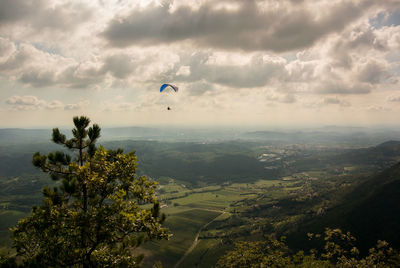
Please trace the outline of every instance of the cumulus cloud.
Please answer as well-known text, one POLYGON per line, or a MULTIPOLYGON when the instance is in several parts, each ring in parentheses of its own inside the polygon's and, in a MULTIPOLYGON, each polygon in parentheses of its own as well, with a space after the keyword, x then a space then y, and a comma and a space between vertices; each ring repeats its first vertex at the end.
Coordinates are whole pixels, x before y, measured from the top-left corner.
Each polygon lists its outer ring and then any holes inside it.
POLYGON ((269 101, 284 103, 290 104, 291 103, 295 103, 297 100, 296 96, 292 94, 280 94, 272 93, 274 94, 269 94, 266 99, 269 101))
POLYGON ((326 104, 330 105, 331 104, 339 105, 343 107, 348 107, 352 105, 348 102, 348 101, 340 99, 336 97, 327 97, 323 99, 323 103, 326 104))
POLYGON ((176 75, 177 77, 182 76, 189 76, 191 74, 190 67, 191 66, 181 66, 177 72, 176 71, 176 75))
MULTIPOLYGON (((129 111, 154 113, 170 105, 183 111, 204 110, 229 114, 234 110, 262 114, 272 105, 298 108, 300 115, 302 106, 328 111, 348 111, 357 105, 368 105, 372 103, 385 103, 391 108, 399 99, 396 94, 400 79, 400 25, 391 22, 398 14, 399 0, 376 1, 372 0, 290 0, 274 1, 254 0, 242 1, 184 0, 164 1, 162 5, 156 4, 162 1, 83 1, 37 0, 0 0, 0 86, 4 96, 12 96, 2 104, 14 110, 35 110, 69 111, 83 109, 89 105, 87 101, 72 99, 74 95, 87 96, 91 94, 96 101, 90 108, 104 111, 129 111), (158 89, 161 83, 174 83, 180 87, 179 94, 159 94, 158 89), (43 99, 34 96, 57 96, 57 100, 43 99), (114 95, 127 96, 113 99, 114 95), (69 90, 76 87, 82 90, 69 90), (89 92, 84 89, 97 89, 89 92)), ((381 106, 363 106, 362 111, 383 111, 381 106)))
POLYGON ((4 62, 3 61, 7 60, 11 54, 15 51, 15 47, 13 43, 8 40, 8 39, 0 37, 0 64, 4 62))
POLYGON ((315 71, 316 71, 318 65, 321 65, 321 62, 315 60, 311 61, 295 60, 286 65, 285 67, 288 73, 288 79, 293 82, 312 81, 316 79, 316 75, 315 71))
POLYGON ((391 108, 378 105, 373 105, 366 107, 366 110, 370 112, 387 112, 391 111, 391 108))
POLYGON ((86 107, 90 105, 90 101, 86 100, 85 101, 81 101, 77 103, 73 103, 67 104, 64 105, 64 110, 79 110, 86 107))
MULTIPOLYGON (((30 59, 32 59, 32 53, 31 46, 21 45, 18 50, 14 49, 10 49, 9 52, 13 51, 11 52, 13 53, 6 53, 3 57, 3 61, 0 65, 0 71, 5 72, 3 73, 9 74, 10 71, 16 70, 16 71, 20 68, 30 59)), ((7 41, 9 46, 9 47, 13 47, 15 48, 14 44, 11 42, 7 41)), ((8 44, 5 42, 3 42, 3 44, 8 44)))
POLYGON ((371 51, 375 51, 378 55, 390 49, 387 38, 383 38, 379 34, 380 30, 376 30, 370 25, 364 22, 350 27, 332 39, 327 54, 331 55, 331 62, 333 66, 339 68, 352 69, 354 65, 358 65, 358 55, 362 54, 363 58, 367 55, 373 57, 373 55, 368 55, 371 51))
POLYGON ((0 41, 0 50, 4 46, 5 55, 2 61, 0 61, 0 76, 15 76, 21 83, 36 87, 45 87, 57 85, 58 86, 73 88, 84 88, 100 84, 105 81, 107 74, 118 79, 124 79, 134 73, 137 63, 130 55, 122 54, 123 53, 107 55, 103 57, 80 62, 74 59, 40 50, 30 44, 22 43, 16 49, 13 43, 3 38, 0 41))
POLYGON ((63 4, 54 3, 48 0, 0 0, 0 22, 2 26, 9 26, 16 23, 42 30, 45 29, 70 30, 78 26, 84 21, 90 19, 92 12, 87 5, 80 3, 61 3, 63 4))
POLYGON ((331 81, 323 82, 318 85, 314 88, 315 92, 315 93, 322 94, 367 94, 371 92, 372 88, 372 86, 368 84, 356 83, 357 84, 349 83, 345 83, 341 81, 337 80, 335 81, 331 81))
POLYGON ((104 73, 109 72, 115 77, 122 79, 127 77, 128 76, 133 72, 136 67, 136 65, 134 61, 129 55, 123 54, 117 54, 115 55, 111 55, 105 58, 104 63, 102 69, 104 73))
POLYGON ((359 70, 358 77, 359 81, 364 82, 366 82, 372 84, 377 84, 389 78, 390 74, 388 73, 387 68, 388 68, 384 62, 379 62, 374 60, 370 60, 363 65, 359 66, 359 70))
POLYGON ((21 74, 20 81, 26 84, 29 84, 35 87, 44 87, 52 85, 55 83, 55 73, 51 71, 32 70, 21 74))
MULTIPOLYGON (((268 50, 278 52, 289 51, 308 47, 328 34, 342 31, 347 26, 364 15, 372 7, 385 5, 377 1, 312 1, 296 2, 286 1, 274 2, 250 0, 252 1, 234 1, 237 7, 233 9, 227 7, 215 8, 215 1, 205 1, 196 9, 181 5, 174 9, 167 5, 160 6, 150 5, 143 9, 134 8, 129 15, 117 15, 109 24, 102 35, 106 38, 110 45, 118 47, 125 47, 133 45, 151 45, 189 40, 196 46, 213 47, 225 49, 258 50, 268 50)), ((387 5, 395 1, 388 1, 387 5)))
POLYGON ((44 1, 14 0, 2 0, 0 3, 0 22, 5 23, 17 21, 22 20, 27 17, 34 13, 38 12, 43 6, 44 1))
POLYGON ((51 110, 62 109, 64 108, 64 104, 61 102, 57 100, 54 100, 48 103, 46 103, 45 108, 51 110))
POLYGON ((68 110, 77 110, 89 105, 90 101, 82 101, 75 104, 63 104, 61 101, 55 100, 48 102, 44 100, 40 99, 35 96, 28 95, 22 96, 15 95, 8 98, 5 102, 10 105, 12 110, 38 110, 42 109, 53 110, 59 110, 63 109, 68 110))
POLYGON ((42 100, 39 100, 37 97, 33 96, 12 96, 6 100, 6 103, 12 105, 17 105, 29 107, 40 107, 44 105, 46 103, 42 100))
POLYGON ((232 62, 218 62, 218 59, 222 56, 214 53, 203 53, 199 52, 191 56, 185 68, 187 68, 187 72, 183 75, 180 71, 182 67, 180 62, 166 73, 170 78, 175 81, 193 82, 202 81, 234 88, 251 88, 265 86, 270 80, 279 79, 286 75, 285 65, 286 61, 282 58, 278 57, 273 57, 261 54, 252 55, 250 58, 246 58, 246 62, 233 60, 232 62))
POLYGON ((400 102, 400 96, 389 96, 387 99, 387 101, 392 102, 400 102))
POLYGON ((334 107, 347 108, 352 106, 352 105, 348 100, 335 96, 333 97, 329 96, 321 99, 302 99, 301 102, 304 108, 315 109, 321 110, 319 109, 324 108, 330 106, 334 107))
POLYGON ((208 92, 211 93, 215 91, 216 89, 214 85, 205 81, 197 81, 193 83, 188 84, 187 91, 189 95, 194 96, 199 96, 204 94, 208 92))

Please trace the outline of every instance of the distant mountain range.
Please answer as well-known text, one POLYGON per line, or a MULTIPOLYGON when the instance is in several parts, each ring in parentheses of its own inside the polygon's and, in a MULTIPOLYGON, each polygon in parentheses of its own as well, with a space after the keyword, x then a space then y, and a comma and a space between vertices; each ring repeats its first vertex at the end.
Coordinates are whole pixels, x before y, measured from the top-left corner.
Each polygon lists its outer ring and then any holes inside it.
POLYGON ((261 141, 270 141, 288 143, 286 142, 297 143, 324 144, 324 145, 335 144, 347 144, 353 146, 371 146, 386 141, 400 138, 400 131, 394 130, 373 129, 357 128, 345 128, 329 127, 331 128, 314 129, 294 131, 256 131, 243 133, 240 138, 261 141))
MULTIPOLYGON (((192 128, 160 126, 156 127, 145 127, 133 126, 131 127, 102 127, 101 137, 100 142, 112 140, 148 140, 171 141, 211 141, 216 142, 234 140, 268 141, 270 142, 323 144, 327 145, 334 144, 346 144, 354 147, 365 146, 371 146, 389 140, 400 139, 400 131, 393 129, 375 129, 348 127, 338 127, 332 126, 328 127, 297 130, 252 131, 239 128, 192 128)), ((51 128, 45 129, 31 129, 9 128, 7 129, 0 129, 0 144, 40 143, 49 141, 51 137, 51 128)), ((60 128, 62 132, 68 135, 71 133, 71 128, 60 128)))
POLYGON ((372 147, 357 149, 353 149, 348 151, 333 158, 336 163, 341 163, 364 164, 379 164, 385 166, 391 165, 400 160, 400 141, 391 140, 372 147))

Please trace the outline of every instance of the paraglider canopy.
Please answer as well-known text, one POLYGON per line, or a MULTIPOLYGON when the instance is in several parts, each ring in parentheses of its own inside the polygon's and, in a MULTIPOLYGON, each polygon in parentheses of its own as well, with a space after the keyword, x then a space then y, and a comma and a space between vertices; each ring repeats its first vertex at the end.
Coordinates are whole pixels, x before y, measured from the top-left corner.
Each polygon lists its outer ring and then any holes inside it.
POLYGON ((166 88, 169 86, 170 87, 176 92, 178 91, 178 87, 172 84, 163 84, 160 88, 160 92, 161 92, 166 88))

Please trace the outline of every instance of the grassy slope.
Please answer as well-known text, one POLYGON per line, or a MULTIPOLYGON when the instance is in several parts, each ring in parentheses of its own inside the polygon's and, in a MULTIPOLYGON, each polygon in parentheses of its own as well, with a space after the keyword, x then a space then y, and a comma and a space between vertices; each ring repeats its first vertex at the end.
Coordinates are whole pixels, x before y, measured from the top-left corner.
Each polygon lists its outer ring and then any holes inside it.
POLYGON ((200 228, 220 214, 218 212, 195 209, 190 210, 168 216, 164 226, 168 227, 173 235, 169 241, 153 241, 148 243, 143 246, 143 249, 152 251, 151 255, 144 259, 143 267, 150 267, 155 262, 159 260, 161 261, 164 267, 173 267, 175 264, 192 244, 195 237, 200 228))
POLYGON ((220 239, 201 239, 195 249, 187 257, 180 267, 213 267, 219 258, 228 250, 232 249, 232 244, 223 244, 220 239))

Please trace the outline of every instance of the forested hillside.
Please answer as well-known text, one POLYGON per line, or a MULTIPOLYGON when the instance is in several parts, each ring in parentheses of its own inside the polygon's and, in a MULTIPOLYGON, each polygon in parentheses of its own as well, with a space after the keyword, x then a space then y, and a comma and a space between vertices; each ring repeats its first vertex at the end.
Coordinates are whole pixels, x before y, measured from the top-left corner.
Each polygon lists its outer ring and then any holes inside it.
POLYGON ((400 162, 380 173, 368 178, 363 182, 358 185, 350 192, 341 199, 340 203, 326 211, 324 215, 305 222, 299 225, 294 233, 288 235, 289 241, 295 247, 300 248, 307 244, 306 234, 309 232, 323 232, 325 227, 338 228, 349 231, 358 238, 357 245, 365 253, 370 248, 379 240, 385 240, 395 247, 400 249, 400 162))
MULTIPOLYGON (((169 241, 152 242, 136 250, 145 255, 143 267, 152 267, 158 260, 166 267, 174 267, 178 262, 181 267, 212 267, 227 252, 235 248, 235 243, 242 241, 261 241, 267 236, 273 234, 278 238, 283 235, 287 236, 287 245, 293 250, 308 250, 314 247, 319 247, 321 243, 308 241, 307 233, 323 233, 326 227, 334 228, 338 227, 345 231, 351 231, 358 240, 357 245, 363 253, 376 244, 377 239, 386 239, 393 247, 399 247, 399 205, 399 165, 399 142, 391 141, 373 146, 349 146, 334 142, 326 146, 318 143, 296 144, 281 141, 276 143, 269 140, 182 141, 141 140, 100 140, 99 144, 111 149, 123 148, 126 152, 135 151, 138 158, 138 174, 145 175, 160 183, 156 190, 161 210, 167 216, 165 224, 173 233, 169 241)), ((40 204, 42 187, 46 185, 58 185, 32 166, 31 160, 35 151, 47 152, 56 150, 55 146, 47 142, 29 143, 24 140, 0 148, 0 157, 3 161, 0 166, 1 220, 2 242, 10 243, 8 228, 15 225, 18 219, 25 217, 29 214, 33 205, 40 204)), ((67 154, 69 149, 61 149, 67 154)))

